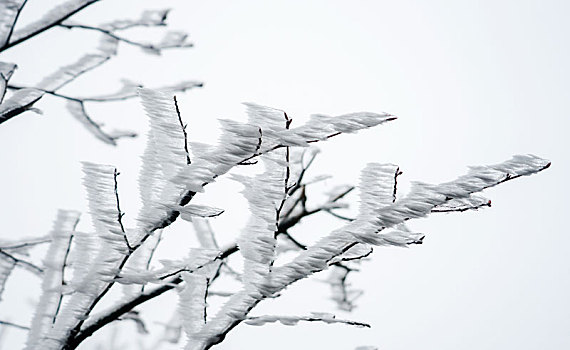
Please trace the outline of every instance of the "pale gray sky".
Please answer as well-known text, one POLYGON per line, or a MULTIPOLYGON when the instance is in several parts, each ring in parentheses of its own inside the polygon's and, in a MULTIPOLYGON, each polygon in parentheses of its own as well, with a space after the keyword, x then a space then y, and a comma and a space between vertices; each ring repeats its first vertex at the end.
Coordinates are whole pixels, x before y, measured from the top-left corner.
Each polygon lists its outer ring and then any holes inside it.
MULTIPOLYGON (((466 166, 500 162, 514 154, 531 153, 552 160, 552 167, 539 175, 510 182, 484 194, 493 200, 493 207, 479 212, 436 216, 411 224, 415 229, 427 234, 424 245, 405 249, 376 249, 372 258, 350 282, 366 291, 354 313, 341 316, 373 324, 372 329, 357 329, 338 325, 266 326, 262 328, 239 325, 218 349, 277 349, 303 348, 351 349, 359 345, 375 345, 382 349, 570 349, 570 243, 565 220, 569 190, 568 102, 570 95, 569 3, 565 1, 151 1, 100 2, 79 18, 95 23, 135 13, 132 9, 172 7, 171 25, 189 32, 196 48, 165 53, 162 57, 147 56, 132 48, 122 46, 119 58, 73 85, 66 91, 106 91, 124 76, 154 86, 183 79, 204 80, 205 87, 181 96, 181 109, 193 140, 214 142, 217 118, 244 118, 241 102, 250 101, 286 110, 299 124, 311 113, 339 114, 355 111, 385 111, 397 115, 399 120, 354 136, 342 136, 325 145, 315 171, 333 174, 338 181, 357 183, 359 170, 369 161, 397 163, 404 172, 401 189, 412 179, 437 183, 464 173, 466 166)), ((0 126, 0 199, 1 238, 47 233, 58 208, 86 210, 79 161, 85 160, 117 165, 122 172, 120 183, 127 220, 132 220, 138 207, 136 179, 144 138, 125 140, 115 149, 93 139, 67 114, 60 101, 46 98, 37 105, 46 115, 26 114, 0 126)), ((96 46, 97 37, 62 30, 44 35, 25 46, 7 52, 2 59, 19 63, 14 81, 36 82, 44 73, 96 46)), ((326 287, 316 282, 306 282, 285 292, 283 298, 262 307, 263 312, 300 313, 335 310, 326 287)), ((93 106, 93 116, 112 126, 130 127, 142 133, 147 124, 137 101, 109 106, 93 106)), ((238 222, 243 222, 242 200, 238 195, 229 202, 224 195, 236 185, 225 179, 211 189, 210 205, 229 207, 215 225, 229 240, 238 222)), ((35 291, 26 284, 13 282, 6 293, 26 301, 35 291)), ((309 221, 312 232, 332 226, 329 217, 309 221)), ((6 337, 16 345, 22 334, 12 330, 6 337)), ((29 10, 30 17, 42 13, 44 1, 29 10)), ((173 227, 173 234, 184 235, 183 228, 173 227)))

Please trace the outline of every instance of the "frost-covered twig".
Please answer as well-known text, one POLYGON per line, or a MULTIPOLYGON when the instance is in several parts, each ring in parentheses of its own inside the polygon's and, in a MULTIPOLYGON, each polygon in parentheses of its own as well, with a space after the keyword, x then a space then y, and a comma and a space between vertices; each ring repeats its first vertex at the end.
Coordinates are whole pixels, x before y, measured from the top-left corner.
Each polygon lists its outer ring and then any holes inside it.
MULTIPOLYGON (((67 284, 65 275, 65 271, 69 264, 69 257, 74 237, 74 233, 78 223, 79 223, 79 217, 78 215, 72 225, 67 244, 63 257, 63 260, 61 264, 61 289, 59 292, 59 299, 56 308, 54 312, 53 319, 52 323, 54 323, 58 315, 63 300, 64 294, 64 288, 67 284)), ((59 239, 59 237, 56 238, 59 239)))
MULTIPOLYGON (((16 66, 0 62, 0 124, 28 110, 39 111, 32 106, 46 94, 66 100, 70 113, 101 141, 114 146, 119 138, 137 136, 133 131, 105 131, 100 123, 93 120, 86 111, 85 102, 107 102, 123 100, 136 96, 136 90, 142 84, 126 83, 121 90, 114 94, 86 97, 66 95, 58 92, 63 86, 72 82, 84 74, 102 65, 117 53, 117 46, 121 42, 140 47, 147 52, 158 54, 164 49, 187 48, 193 45, 186 41, 187 33, 172 31, 168 32, 160 42, 151 44, 128 39, 116 32, 135 27, 154 27, 165 26, 168 10, 145 11, 139 19, 117 20, 98 26, 80 24, 67 20, 72 16, 98 0, 71 0, 56 6, 37 21, 11 34, 26 0, 11 0, 0 4, 0 52, 30 39, 45 31, 57 26, 70 29, 84 29, 101 33, 101 43, 98 51, 84 55, 74 63, 62 67, 33 86, 24 86, 8 82, 16 66), (6 88, 15 91, 4 102, 3 99, 6 88)), ((190 88, 202 86, 202 83, 192 82, 182 82, 165 88, 169 91, 184 91, 190 88)))
POLYGON ((355 306, 354 303, 356 299, 362 295, 363 291, 359 290, 350 290, 346 281, 349 275, 354 269, 342 264, 338 263, 331 267, 330 275, 325 282, 331 286, 332 298, 336 303, 338 308, 345 311, 352 311, 355 306))
MULTIPOLYGON (((100 0, 69 0, 55 7, 38 20, 29 24, 20 30, 14 32, 9 41, 4 44, 0 49, 0 52, 17 45, 46 31, 61 23, 68 18, 79 12, 88 6, 100 0)), ((14 21, 12 26, 15 26, 16 21, 14 21)))
POLYGON ((312 313, 311 316, 287 316, 269 315, 248 317, 244 322, 246 324, 256 326, 261 326, 270 323, 278 322, 287 326, 295 326, 299 321, 314 322, 323 322, 329 324, 339 323, 353 326, 371 328, 370 324, 350 320, 338 319, 335 315, 327 313, 312 313))
POLYGON ((123 37, 110 30, 104 28, 79 24, 64 23, 59 26, 69 29, 81 29, 99 32, 115 40, 134 46, 138 47, 144 50, 158 54, 160 54, 162 50, 176 48, 188 48, 193 46, 193 44, 186 42, 187 35, 185 33, 173 32, 168 33, 163 40, 157 43, 147 43, 134 40, 123 37))
POLYGON ((27 349, 33 349, 45 339, 52 325, 56 322, 60 309, 66 284, 64 273, 68 262, 68 258, 75 228, 79 220, 79 212, 59 210, 51 234, 52 240, 44 261, 45 271, 44 278, 42 282, 42 293, 31 324, 31 330, 28 337, 27 345, 27 349))

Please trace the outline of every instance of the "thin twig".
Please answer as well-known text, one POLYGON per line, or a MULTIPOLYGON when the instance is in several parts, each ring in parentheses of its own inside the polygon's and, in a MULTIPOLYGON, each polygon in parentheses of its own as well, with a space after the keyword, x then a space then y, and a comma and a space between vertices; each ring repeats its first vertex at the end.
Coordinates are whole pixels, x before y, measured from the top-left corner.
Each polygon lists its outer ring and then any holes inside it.
POLYGON ((28 269, 31 272, 37 275, 41 275, 43 273, 43 269, 32 263, 22 259, 18 258, 17 258, 11 254, 6 252, 1 249, 0 250, 0 256, 3 256, 8 259, 12 261, 18 265, 20 265, 24 268, 28 269))
POLYGON ((353 218, 347 217, 339 214, 329 209, 327 209, 326 212, 333 216, 337 218, 345 221, 349 221, 350 222, 356 220, 353 218))
POLYGON ((456 208, 437 208, 437 207, 431 210, 431 212, 435 213, 454 212, 462 212, 470 210, 477 210, 484 207, 491 207, 491 200, 487 201, 487 202, 479 204, 480 205, 462 207, 456 208))
POLYGON ((208 292, 210 283, 210 279, 208 278, 206 278, 206 283, 204 295, 204 302, 203 315, 203 319, 205 325, 207 322, 207 304, 208 292))
POLYGON ((341 256, 340 261, 335 262, 334 265, 338 264, 342 261, 343 262, 358 260, 364 259, 365 258, 369 256, 373 253, 373 249, 374 248, 370 247, 369 251, 366 253, 357 256, 342 258, 341 256))
POLYGON ((307 246, 303 244, 298 241, 287 232, 286 231, 284 232, 279 232, 286 237, 296 246, 302 250, 307 250, 307 246))
POLYGON ((393 194, 393 198, 392 202, 395 203, 396 199, 397 191, 397 177, 402 174, 399 167, 398 166, 395 172, 394 179, 393 194))
POLYGON ((30 247, 34 247, 34 246, 51 242, 51 238, 38 238, 36 239, 32 239, 29 241, 16 243, 12 243, 11 245, 0 246, 0 250, 15 250, 24 249, 30 247))
POLYGON ((115 167, 114 172, 114 191, 116 199, 117 216, 117 220, 119 224, 126 244, 129 251, 133 251, 133 248, 130 244, 124 227, 122 222, 122 218, 125 214, 121 212, 120 205, 118 190, 118 183, 117 178, 120 174, 115 167))
POLYGON ((291 325, 291 321, 323 322, 328 323, 339 323, 361 327, 371 328, 371 325, 366 323, 348 320, 336 319, 335 315, 330 318, 320 317, 317 315, 306 317, 277 316, 257 317, 247 317, 244 322, 250 325, 260 325, 266 323, 280 322, 284 325, 291 325), (281 318, 283 321, 285 322, 281 322, 281 318))
MULTIPOLYGON (((154 233, 158 236, 155 245, 151 248, 150 253, 145 266, 145 270, 149 270, 150 269, 150 265, 152 261, 154 255, 162 239, 162 235, 163 231, 159 229, 158 233, 154 233)), ((145 287, 144 283, 141 287, 141 293, 144 292, 145 287)))
POLYGON ((149 50, 160 52, 160 50, 166 49, 177 48, 185 48, 194 46, 192 43, 188 43, 171 45, 167 45, 163 46, 140 42, 128 39, 124 37, 118 35, 109 30, 102 28, 94 26, 85 25, 77 24, 68 24, 62 23, 58 25, 67 29, 81 29, 99 32, 121 42, 144 49, 149 50))
POLYGON ((30 330, 30 327, 17 324, 12 322, 0 320, 0 325, 13 327, 18 329, 25 330, 30 330))
MULTIPOLYGON (((291 195, 299 189, 302 185, 302 181, 306 172, 312 164, 314 161, 318 153, 314 153, 311 158, 305 166, 302 166, 302 169, 299 174, 296 183, 291 187, 289 191, 289 195, 291 195)), ((301 165, 303 165, 303 159, 301 159, 301 165)), ((305 153, 306 152, 303 152, 303 157, 305 153)))
MULTIPOLYGON (((65 278, 65 268, 67 267, 67 263, 70 251, 71 251, 71 247, 74 236, 73 232, 75 231, 80 219, 79 220, 79 216, 74 223, 72 229, 72 233, 70 234, 68 242, 61 269, 61 285, 62 287, 66 285, 65 278)), ((64 295, 62 288, 59 294, 58 302, 54 314, 52 321, 53 325, 55 322, 58 314, 60 310, 64 295)))
POLYGON ((187 134, 186 129, 187 125, 184 125, 179 108, 178 102, 176 96, 173 97, 176 111, 180 125, 182 132, 184 136, 184 149, 185 149, 187 165, 191 165, 191 161, 189 153, 187 138, 187 134))

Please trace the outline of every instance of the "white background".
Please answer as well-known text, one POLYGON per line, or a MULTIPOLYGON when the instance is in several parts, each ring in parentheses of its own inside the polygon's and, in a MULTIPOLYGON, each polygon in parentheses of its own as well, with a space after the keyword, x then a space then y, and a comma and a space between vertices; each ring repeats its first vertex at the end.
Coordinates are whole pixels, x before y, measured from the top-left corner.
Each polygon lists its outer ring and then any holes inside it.
MULTIPOLYGON (((413 223, 413 228, 427 234, 424 245, 405 249, 376 249, 373 257, 349 282, 366 291, 354 313, 337 315, 373 324, 370 330, 337 325, 268 326, 261 328, 240 325, 218 349, 279 349, 302 348, 351 349, 361 344, 390 349, 570 349, 570 241, 566 227, 569 170, 568 107, 570 93, 569 4, 565 1, 162 1, 101 1, 76 18, 92 24, 137 15, 144 8, 172 7, 171 28, 187 30, 196 46, 192 49, 166 52, 162 57, 144 55, 138 49, 122 46, 118 58, 63 90, 68 93, 112 91, 123 77, 141 81, 150 87, 185 79, 203 80, 206 86, 179 97, 191 140, 216 141, 216 117, 244 119, 241 102, 251 101, 286 110, 298 126, 311 113, 339 114, 356 111, 387 111, 400 117, 397 121, 353 136, 340 136, 321 146, 323 151, 313 174, 328 173, 336 177, 325 184, 356 183, 359 170, 369 161, 397 163, 403 171, 401 191, 410 180, 438 183, 465 173, 466 166, 500 162, 515 154, 532 153, 552 160, 552 167, 539 175, 510 182, 484 194, 493 200, 493 207, 478 212, 436 216, 413 223)), ((47 233, 58 207, 86 211, 79 161, 85 160, 113 164, 121 170, 120 185, 127 222, 132 222, 138 207, 136 180, 144 138, 123 141, 115 148, 99 143, 68 115, 61 101, 47 97, 36 105, 46 112, 42 117, 28 112, 0 126, 0 237, 16 238, 47 233)), ((98 35, 56 29, 5 53, 0 59, 20 64, 12 81, 32 84, 49 72, 96 47, 98 35)), ((281 299, 261 307, 266 312, 306 314, 311 311, 334 311, 327 287, 310 281, 286 291, 281 299)), ((236 184, 222 179, 205 199, 210 204, 228 209, 215 225, 229 242, 245 219, 236 184)), ((137 101, 110 105, 88 105, 93 117, 112 127, 131 128, 144 134, 147 122, 137 101)), ((22 323, 29 322, 29 305, 37 288, 23 272, 8 286, 4 299, 11 305, 0 305, 0 316, 22 323)), ((323 234, 336 222, 326 216, 306 222, 310 232, 323 234)), ((3 334, 5 349, 19 348, 24 334, 14 329, 3 334)), ((38 16, 46 10, 46 1, 32 1, 22 18, 38 16)), ((186 247, 173 243, 160 253, 166 257, 184 255, 186 247)), ((173 227, 172 237, 191 235, 185 225, 173 227)), ((87 217, 82 229, 89 229, 87 217)))

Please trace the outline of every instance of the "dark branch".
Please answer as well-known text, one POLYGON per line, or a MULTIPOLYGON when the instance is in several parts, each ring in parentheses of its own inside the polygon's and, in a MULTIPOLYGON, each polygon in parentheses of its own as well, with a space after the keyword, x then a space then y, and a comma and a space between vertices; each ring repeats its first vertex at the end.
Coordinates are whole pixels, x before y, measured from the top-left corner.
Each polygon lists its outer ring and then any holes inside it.
POLYGON ((36 239, 31 239, 30 241, 24 242, 14 243, 10 245, 0 246, 0 250, 16 250, 23 249, 36 246, 37 245, 43 244, 51 242, 51 238, 38 238, 36 239))
POLYGON ((306 250, 307 248, 307 246, 303 244, 298 241, 288 233, 289 232, 284 231, 279 233, 283 235, 296 246, 302 250, 306 250))
POLYGON ((12 20, 8 34, 4 40, 5 41, 1 44, 4 45, 8 44, 10 40, 17 22, 20 15, 23 9, 27 2, 27 0, 23 0, 20 7, 16 10, 16 13, 12 20))
POLYGON ((328 209, 326 212, 335 217, 342 220, 350 222, 355 220, 356 219, 344 216, 332 211, 333 210, 328 209))
POLYGON ((393 195, 393 199, 392 201, 394 204, 396 200, 397 190, 397 177, 402 174, 402 173, 398 167, 395 172, 394 179, 393 195))
POLYGON ((174 98, 173 96, 176 111, 181 128, 182 132, 184 136, 184 149, 185 149, 187 165, 190 165, 191 163, 188 146, 187 135, 186 129, 187 125, 184 125, 179 108, 177 98, 175 95, 174 98))
POLYGON ((29 332, 30 328, 27 326, 25 326, 14 323, 13 322, 5 321, 0 320, 0 325, 8 326, 23 330, 28 330, 29 332))
MULTIPOLYGON (((66 285, 65 278, 65 269, 67 266, 69 254, 71 250, 71 247, 74 236, 73 231, 74 233, 76 228, 79 221, 79 216, 73 225, 72 232, 70 235, 68 242, 61 269, 61 283, 62 287, 66 285)), ((58 302, 53 316, 52 323, 56 323, 57 316, 60 310, 64 295, 63 294, 63 288, 59 295, 58 302)))
POLYGON ((22 259, 15 257, 15 256, 0 249, 0 256, 12 261, 17 265, 19 265, 31 272, 37 275, 41 275, 43 273, 43 269, 32 263, 22 259))
POLYGON ((322 317, 318 317, 316 314, 315 316, 303 317, 279 316, 255 317, 249 317, 245 319, 245 324, 256 325, 260 325, 265 323, 280 322, 285 325, 291 325, 291 321, 323 322, 328 323, 339 323, 361 327, 371 328, 370 324, 355 321, 336 319, 335 315, 330 318, 322 317), (285 322, 281 322, 282 318, 285 322))
POLYGON ((432 213, 456 212, 462 212, 470 210, 477 210, 481 208, 487 207, 491 207, 491 200, 488 201, 475 206, 469 206, 454 208, 439 208, 437 207, 431 210, 432 213))
POLYGON ((122 222, 122 218, 124 215, 121 210, 120 205, 118 190, 118 184, 117 177, 120 173, 118 172, 116 168, 114 170, 114 191, 116 200, 117 216, 117 220, 120 226, 126 245, 129 250, 129 251, 133 251, 133 247, 129 243, 127 235, 122 222))

